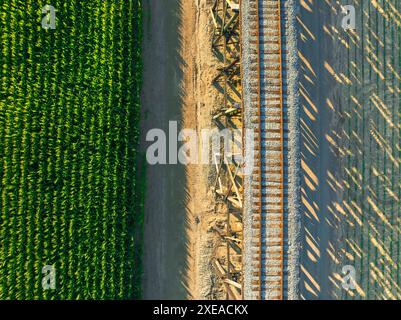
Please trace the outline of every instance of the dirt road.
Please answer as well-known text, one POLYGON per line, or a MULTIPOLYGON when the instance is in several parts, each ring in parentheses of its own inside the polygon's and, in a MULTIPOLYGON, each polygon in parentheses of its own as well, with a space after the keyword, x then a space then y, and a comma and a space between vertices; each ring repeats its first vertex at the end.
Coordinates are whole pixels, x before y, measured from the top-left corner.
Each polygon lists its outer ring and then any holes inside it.
MULTIPOLYGON (((145 205, 144 240, 143 269, 143 299, 186 299, 187 293, 184 278, 186 266, 185 207, 185 166, 178 165, 161 165, 147 166, 147 191, 145 205)), ((180 14, 180 0, 148 0, 144 2, 144 26, 143 49, 144 73, 142 95, 142 151, 150 144, 144 142, 146 134, 151 128, 159 128, 168 133, 169 121, 182 121, 182 96, 181 83, 183 75, 183 67, 180 55, 180 40, 179 36, 180 14)))
MULTIPOLYGON (((211 259, 220 240, 220 236, 212 231, 212 227, 224 220, 227 212, 216 204, 211 190, 210 171, 213 165, 191 165, 185 166, 179 165, 159 165, 147 167, 147 190, 145 208, 145 225, 143 267, 143 295, 145 299, 219 299, 225 295, 221 290, 222 285, 216 278, 210 264, 211 259)), ((160 128, 167 131, 169 121, 179 121, 178 131, 182 128, 194 129, 199 135, 202 129, 211 127, 211 113, 215 107, 221 105, 221 97, 211 85, 216 72, 218 61, 211 52, 211 37, 213 26, 210 16, 210 5, 207 0, 147 0, 144 4, 144 38, 143 43, 144 77, 142 100, 142 151, 146 150, 145 136, 149 129, 160 128)))

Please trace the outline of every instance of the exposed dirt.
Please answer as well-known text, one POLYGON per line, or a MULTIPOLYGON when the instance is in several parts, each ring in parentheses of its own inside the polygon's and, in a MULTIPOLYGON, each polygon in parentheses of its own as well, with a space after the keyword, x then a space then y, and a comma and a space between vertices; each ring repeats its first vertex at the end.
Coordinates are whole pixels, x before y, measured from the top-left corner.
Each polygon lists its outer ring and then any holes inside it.
MULTIPOLYGON (((221 289, 222 285, 213 273, 210 261, 220 240, 218 235, 212 231, 212 226, 223 222, 227 208, 216 202, 211 187, 214 178, 211 172, 213 165, 154 165, 147 168, 147 190, 145 208, 145 228, 143 266, 144 270, 143 285, 145 299, 221 299, 226 297, 221 289)), ((144 3, 145 12, 143 49, 144 69, 144 78, 142 100, 143 123, 142 127, 143 139, 150 128, 160 128, 168 132, 168 122, 175 120, 179 122, 178 130, 185 128, 196 129, 199 137, 201 129, 212 127, 211 114, 221 98, 211 84, 219 61, 212 55, 211 46, 212 25, 209 13, 210 3, 205 0, 149 0, 144 3)), ((143 141, 142 146, 144 152, 149 144, 143 141)))
MULTIPOLYGON (((210 262, 219 243, 219 237, 211 228, 217 224, 221 224, 225 218, 226 209, 223 205, 216 203, 211 187, 214 180, 211 173, 213 165, 189 165, 186 169, 188 198, 187 205, 188 268, 187 272, 189 292, 190 297, 196 299, 223 299, 224 295, 219 281, 214 274, 210 262)), ((212 25, 209 12, 210 4, 205 0, 183 1, 183 20, 181 28, 183 39, 182 55, 187 64, 184 74, 184 111, 183 122, 185 128, 196 129, 199 138, 201 134, 201 129, 212 128, 211 114, 218 104, 221 98, 212 86, 212 80, 216 73, 216 69, 219 62, 212 54, 211 43, 212 25)))
MULTIPOLYGON (((147 185, 145 206, 143 266, 143 299, 186 299, 187 291, 184 276, 186 268, 185 203, 186 192, 185 187, 185 167, 181 165, 163 165, 148 165, 146 179, 147 185)), ((151 143, 145 143, 146 134, 150 129, 159 128, 168 133, 169 121, 175 121, 182 122, 182 98, 183 94, 181 86, 184 65, 180 55, 181 43, 179 36, 179 30, 181 15, 179 0, 146 0, 143 7, 144 16, 143 59, 144 64, 142 98, 142 150, 146 152, 146 147, 151 143)))

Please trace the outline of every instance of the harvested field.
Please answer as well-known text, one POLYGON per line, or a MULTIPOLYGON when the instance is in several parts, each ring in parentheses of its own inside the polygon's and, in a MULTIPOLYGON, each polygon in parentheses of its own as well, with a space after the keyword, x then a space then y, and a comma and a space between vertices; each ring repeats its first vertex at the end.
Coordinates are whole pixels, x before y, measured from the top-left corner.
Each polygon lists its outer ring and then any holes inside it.
POLYGON ((341 10, 336 1, 301 1, 301 11, 299 17, 299 48, 301 64, 300 91, 301 97, 301 127, 302 181, 303 249, 301 253, 301 299, 400 299, 400 272, 399 268, 400 250, 400 219, 401 215, 399 175, 400 159, 399 149, 400 139, 400 43, 399 35, 400 11, 399 1, 347 1, 356 8, 356 31, 344 31, 341 27, 341 10), (355 269, 356 289, 345 290, 342 285, 344 265, 355 269))
POLYGON ((342 174, 344 186, 343 200, 339 212, 341 216, 345 240, 342 248, 343 264, 353 266, 356 271, 357 291, 342 291, 340 298, 365 299, 401 299, 401 272, 400 268, 401 250, 401 187, 399 182, 401 159, 400 149, 401 137, 400 133, 401 115, 400 93, 401 85, 401 36, 400 31, 401 15, 401 5, 398 0, 388 1, 351 1, 357 11, 357 31, 344 38, 349 47, 347 51, 348 65, 344 75, 349 81, 345 82, 342 90, 345 94, 341 98, 343 121, 340 149, 342 157, 342 174))

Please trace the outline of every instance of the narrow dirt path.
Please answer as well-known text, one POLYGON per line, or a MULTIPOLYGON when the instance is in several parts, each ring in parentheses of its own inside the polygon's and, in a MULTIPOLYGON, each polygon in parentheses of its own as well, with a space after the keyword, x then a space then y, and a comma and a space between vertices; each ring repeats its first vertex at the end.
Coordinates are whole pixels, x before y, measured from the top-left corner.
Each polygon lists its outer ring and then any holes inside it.
MULTIPOLYGON (((185 167, 179 164, 174 165, 147 165, 147 185, 145 207, 143 269, 143 299, 186 299, 187 293, 184 277, 186 268, 185 203, 185 167)), ((169 121, 175 121, 182 122, 182 98, 183 94, 181 87, 184 66, 180 54, 181 43, 179 35, 181 8, 179 0, 144 0, 143 71, 142 107, 142 152, 150 143, 144 143, 147 132, 153 128, 159 128, 168 134, 169 121)))

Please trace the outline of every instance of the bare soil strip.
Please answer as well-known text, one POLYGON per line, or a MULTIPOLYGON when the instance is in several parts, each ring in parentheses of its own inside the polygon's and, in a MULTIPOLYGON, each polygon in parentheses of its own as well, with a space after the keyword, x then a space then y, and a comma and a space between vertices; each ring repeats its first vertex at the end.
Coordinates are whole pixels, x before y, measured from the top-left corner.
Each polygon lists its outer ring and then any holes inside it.
MULTIPOLYGON (((222 289, 222 285, 214 274, 210 262, 219 243, 219 236, 212 230, 213 226, 223 223, 226 216, 226 208, 214 200, 214 195, 210 188, 212 184, 211 165, 159 165, 147 167, 147 194, 145 208, 145 231, 143 265, 144 269, 143 283, 144 299, 224 299, 225 295, 222 289)), ((202 129, 212 127, 211 114, 221 98, 217 91, 212 87, 212 80, 216 75, 219 62, 211 53, 211 37, 213 28, 209 13, 210 3, 205 0, 149 0, 145 2, 144 41, 144 78, 142 102, 143 108, 143 139, 150 128, 160 128, 167 132, 169 121, 178 120, 180 124, 178 130, 182 128, 196 129, 199 137, 202 129)), ((143 141, 143 150, 149 145, 143 141)))
MULTIPOLYGON (((143 269, 143 299, 185 299, 188 293, 185 282, 186 256, 185 217, 186 213, 185 206, 186 191, 185 178, 185 167, 181 165, 147 165, 147 185, 145 205, 144 238, 143 269)), ((144 142, 147 132, 153 128, 159 128, 168 133, 169 120, 182 122, 183 91, 181 85, 183 78, 184 63, 181 57, 182 44, 179 35, 179 29, 182 17, 180 1, 176 0, 149 0, 144 2, 144 27, 143 50, 144 73, 142 97, 142 149, 144 153, 148 144, 144 142)))

